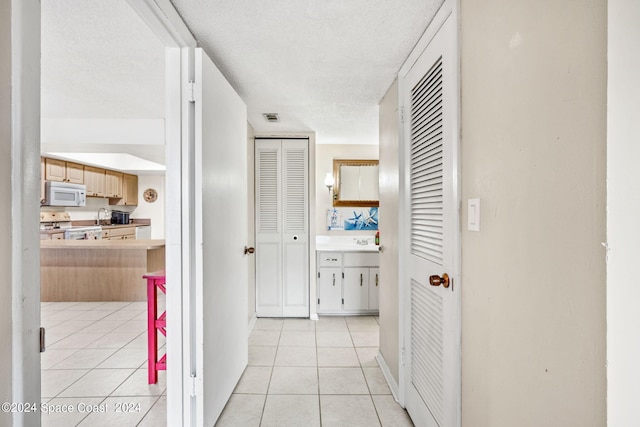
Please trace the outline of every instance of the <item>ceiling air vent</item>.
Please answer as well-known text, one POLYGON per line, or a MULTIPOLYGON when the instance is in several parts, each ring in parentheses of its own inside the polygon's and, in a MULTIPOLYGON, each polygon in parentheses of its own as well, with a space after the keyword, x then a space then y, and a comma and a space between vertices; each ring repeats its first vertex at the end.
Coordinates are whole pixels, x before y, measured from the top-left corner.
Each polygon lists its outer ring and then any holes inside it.
POLYGON ((263 117, 264 117, 266 121, 274 123, 279 121, 278 114, 276 113, 263 113, 263 117))

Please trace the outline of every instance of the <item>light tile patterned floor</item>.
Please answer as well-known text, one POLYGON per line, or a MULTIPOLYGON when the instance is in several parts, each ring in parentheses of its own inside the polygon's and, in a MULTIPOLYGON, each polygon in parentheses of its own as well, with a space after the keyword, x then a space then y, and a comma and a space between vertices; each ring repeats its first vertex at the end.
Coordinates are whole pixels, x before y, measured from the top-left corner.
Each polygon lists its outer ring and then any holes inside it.
POLYGON ((409 416, 394 400, 375 358, 378 351, 379 328, 376 317, 369 316, 353 317, 322 317, 316 322, 304 319, 258 319, 249 340, 249 364, 216 426, 225 427, 278 426, 350 426, 413 426, 409 416))
MULTIPOLYGON (((42 426, 90 426, 95 427, 104 425, 133 426, 162 426, 166 424, 166 372, 160 372, 158 384, 152 385, 147 384, 147 373, 146 302, 96 302, 62 303, 46 302, 41 304, 42 323, 46 330, 47 348, 41 359, 41 388, 43 408, 47 408, 50 412, 41 414, 42 426)), ((160 342, 164 346, 164 336, 160 342)))
MULTIPOLYGON (((249 339, 249 364, 216 426, 413 426, 407 414, 394 400, 375 358, 377 353, 379 329, 377 319, 372 316, 356 317, 323 317, 317 322, 304 319, 259 319, 249 339)), ((79 303, 41 303, 42 324, 47 328, 47 349, 41 358, 42 401, 52 412, 42 415, 42 426, 164 426, 166 422, 166 374, 160 371, 158 385, 147 385, 146 356, 146 302, 83 302, 79 303), (71 407, 73 412, 53 412, 71 407)))

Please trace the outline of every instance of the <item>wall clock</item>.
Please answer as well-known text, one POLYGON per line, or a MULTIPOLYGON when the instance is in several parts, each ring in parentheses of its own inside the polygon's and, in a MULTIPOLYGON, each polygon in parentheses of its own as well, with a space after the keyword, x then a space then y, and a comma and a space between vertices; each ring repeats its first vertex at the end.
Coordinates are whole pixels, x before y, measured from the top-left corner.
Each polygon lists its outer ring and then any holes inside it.
POLYGON ((158 195, 155 189, 149 188, 144 191, 143 196, 145 201, 149 203, 152 203, 156 201, 158 196, 158 195))

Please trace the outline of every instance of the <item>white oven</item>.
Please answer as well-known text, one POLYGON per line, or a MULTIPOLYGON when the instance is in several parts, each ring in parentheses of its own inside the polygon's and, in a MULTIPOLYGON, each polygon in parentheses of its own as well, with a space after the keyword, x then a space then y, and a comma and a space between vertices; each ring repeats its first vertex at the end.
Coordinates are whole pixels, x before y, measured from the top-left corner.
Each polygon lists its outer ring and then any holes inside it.
POLYGON ((45 181, 45 201, 42 206, 64 206, 68 207, 81 206, 86 206, 86 186, 81 184, 75 184, 51 181, 45 181))

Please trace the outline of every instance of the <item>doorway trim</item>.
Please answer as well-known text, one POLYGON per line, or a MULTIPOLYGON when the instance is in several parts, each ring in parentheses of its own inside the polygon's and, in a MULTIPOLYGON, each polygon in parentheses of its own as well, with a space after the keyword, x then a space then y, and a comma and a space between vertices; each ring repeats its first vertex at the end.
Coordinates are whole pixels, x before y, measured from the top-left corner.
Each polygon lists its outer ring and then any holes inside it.
POLYGON ((166 341, 167 357, 171 362, 167 367, 167 425, 192 425, 190 405, 192 391, 191 382, 191 354, 187 345, 191 329, 187 320, 191 302, 190 287, 184 285, 195 282, 195 259, 193 247, 195 240, 194 155, 193 150, 195 136, 189 126, 183 127, 183 123, 195 120, 194 108, 188 92, 189 84, 194 78, 194 49, 197 44, 190 31, 169 0, 126 0, 166 47, 165 110, 166 189, 165 238, 167 282, 167 300, 175 302, 167 306, 167 327, 171 332, 166 341))

